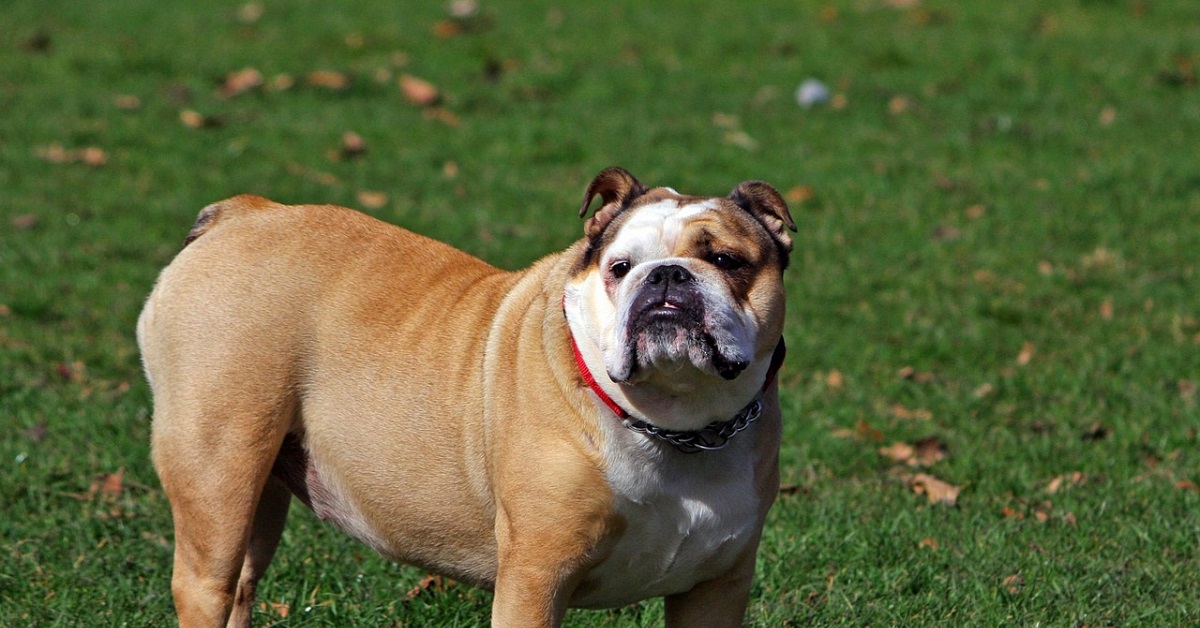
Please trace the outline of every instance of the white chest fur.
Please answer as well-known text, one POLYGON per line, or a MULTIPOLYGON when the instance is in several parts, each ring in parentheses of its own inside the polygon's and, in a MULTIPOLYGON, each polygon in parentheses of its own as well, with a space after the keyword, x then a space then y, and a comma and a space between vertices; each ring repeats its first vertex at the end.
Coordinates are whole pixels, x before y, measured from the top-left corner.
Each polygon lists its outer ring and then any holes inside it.
POLYGON ((686 591, 698 583, 715 577, 727 571, 752 537, 758 526, 759 497, 754 488, 753 458, 750 454, 751 439, 747 438, 721 451, 683 454, 657 446, 613 421, 606 448, 607 474, 618 513, 624 517, 627 526, 607 557, 588 573, 584 581, 595 585, 580 587, 581 595, 572 601, 574 605, 604 607, 622 605, 641 599, 686 591))

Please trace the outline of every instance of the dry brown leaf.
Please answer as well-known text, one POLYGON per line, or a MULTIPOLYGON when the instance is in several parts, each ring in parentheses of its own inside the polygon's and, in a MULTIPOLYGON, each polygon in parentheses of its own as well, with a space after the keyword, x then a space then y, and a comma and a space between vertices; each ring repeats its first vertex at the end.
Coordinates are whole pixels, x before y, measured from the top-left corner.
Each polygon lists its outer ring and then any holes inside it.
POLYGON ((251 68, 246 68, 233 72, 227 75, 220 89, 221 95, 225 97, 232 97, 257 88, 264 84, 264 79, 262 74, 257 69, 251 68))
POLYGON ((901 95, 896 95, 889 100, 888 107, 889 112, 893 115, 898 115, 907 111, 911 105, 911 101, 907 96, 901 95))
POLYGON ((926 537, 919 542, 918 545, 919 548, 924 548, 929 549, 934 551, 938 550, 939 544, 936 538, 930 537, 926 537))
POLYGON ((365 140, 359 135, 352 131, 347 131, 343 133, 340 153, 343 158, 353 158, 363 155, 367 150, 367 146, 365 140))
POLYGON ((180 121, 186 126, 193 129, 214 128, 221 125, 221 121, 219 118, 205 115, 190 109, 185 109, 180 112, 180 121))
POLYGON ((1002 511, 1002 516, 1007 519, 1024 519, 1025 517, 1024 513, 1021 512, 1010 507, 1005 507, 1002 511))
POLYGON ((915 455, 913 464, 925 467, 929 467, 944 459, 947 453, 947 447, 936 437, 929 437, 918 440, 914 443, 915 455))
POLYGON ((428 592, 439 593, 444 592, 456 582, 452 580, 438 575, 428 574, 420 580, 418 584, 408 591, 405 597, 406 600, 412 600, 423 593, 428 592))
POLYGON ((14 229, 20 231, 28 230, 36 227, 40 222, 39 216, 35 214, 24 214, 13 217, 11 223, 14 229))
POLYGON ((122 466, 116 472, 109 474, 105 474, 102 478, 99 487, 99 492, 103 495, 109 497, 118 497, 124 492, 123 479, 123 474, 124 470, 122 466))
POLYGON ((46 161, 57 164, 80 163, 93 167, 100 167, 106 165, 109 157, 104 150, 98 147, 92 146, 76 149, 66 149, 60 144, 54 143, 34 150, 36 155, 46 161))
POLYGON ((931 475, 923 473, 900 476, 915 493, 925 495, 930 504, 943 504, 952 506, 956 504, 961 488, 943 481, 931 475))
POLYGON ((311 86, 338 91, 343 90, 349 87, 350 81, 346 75, 340 72, 325 70, 318 70, 308 74, 306 78, 306 83, 311 86))
POLYGON ((989 383, 984 383, 974 389, 973 396, 978 399, 981 399, 991 394, 994 390, 994 386, 989 383))
POLYGON ((1178 490, 1183 490, 1195 492, 1200 492, 1200 485, 1188 479, 1183 479, 1175 483, 1174 487, 1178 490))
POLYGON ((827 374, 825 380, 826 385, 830 390, 839 391, 843 389, 845 383, 843 374, 838 370, 834 369, 827 374))
POLYGON ((855 430, 855 434, 859 439, 880 442, 884 440, 884 434, 864 421, 860 420, 856 425, 855 430))
POLYGON ((1054 494, 1064 489, 1076 486, 1081 484, 1085 481, 1086 477, 1082 472, 1074 472, 1057 476, 1050 481, 1047 485, 1045 491, 1050 494, 1054 494))
POLYGON ((425 107, 429 107, 437 104, 441 98, 439 90, 429 81, 407 74, 401 74, 398 83, 405 99, 414 104, 425 107))
POLYGON ((1021 348, 1016 359, 1016 363, 1020 366, 1028 365, 1036 352, 1036 348, 1035 345, 1029 342, 1025 342, 1021 348))
POLYGON ((1196 397, 1197 389, 1197 384, 1193 381, 1184 379, 1177 382, 1177 387, 1180 398, 1186 401, 1191 400, 1196 397))
POLYGON ((250 2, 240 7, 237 12, 238 18, 242 23, 251 24, 256 22, 264 15, 264 8, 260 3, 254 2, 250 2))
POLYGON ((1098 118, 1099 123, 1103 126, 1109 126, 1113 124, 1117 117, 1117 110, 1111 106, 1105 106, 1100 112, 1098 118))
POLYGON ((801 204, 810 200, 815 197, 815 191, 810 185, 799 185, 791 188, 784 195, 786 201, 791 204, 796 205, 801 204))
POLYGON ((364 208, 371 209, 377 209, 386 205, 388 201, 388 195, 382 192, 363 190, 358 192, 356 196, 358 201, 364 208))
POLYGON ((1019 574, 1014 574, 1006 577, 1002 582, 1002 588, 1008 593, 1014 595, 1019 593, 1024 583, 1023 577, 1019 574))
POLYGON ((901 404, 894 404, 890 407, 890 411, 895 417, 906 420, 916 420, 927 421, 932 419, 932 413, 927 410, 921 409, 911 409, 907 408, 901 404))
POLYGON ((453 20, 440 20, 434 24, 433 32, 436 37, 444 39, 450 38, 463 33, 463 26, 461 22, 453 20))
POLYGON ((461 121, 458 116, 451 111, 442 107, 435 107, 424 108, 424 116, 426 119, 435 120, 453 128, 457 128, 461 126, 461 121))
POLYGON ((116 95, 113 101, 115 106, 119 109, 127 111, 133 111, 141 109, 142 103, 140 97, 133 95, 116 95))
POLYGON ((285 91, 291 89, 295 83, 295 79, 291 74, 284 73, 273 76, 270 83, 270 89, 277 91, 285 91))
POLYGON ((897 442, 890 445, 879 449, 877 453, 892 461, 898 463, 908 464, 914 459, 915 451, 913 447, 903 442, 897 442))
POLYGON ((1102 319, 1106 320, 1110 320, 1113 318, 1114 310, 1112 296, 1104 298, 1099 308, 1099 312, 1102 319))

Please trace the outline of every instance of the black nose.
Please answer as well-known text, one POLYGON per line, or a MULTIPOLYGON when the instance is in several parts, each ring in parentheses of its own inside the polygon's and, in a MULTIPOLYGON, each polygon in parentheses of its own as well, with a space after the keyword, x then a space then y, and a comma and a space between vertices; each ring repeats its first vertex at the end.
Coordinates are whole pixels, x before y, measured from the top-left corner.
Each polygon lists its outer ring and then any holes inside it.
POLYGON ((666 264, 653 269, 647 277, 646 282, 647 284, 656 286, 661 285, 665 288, 673 285, 676 286, 694 281, 693 275, 686 269, 681 266, 673 264, 666 264))

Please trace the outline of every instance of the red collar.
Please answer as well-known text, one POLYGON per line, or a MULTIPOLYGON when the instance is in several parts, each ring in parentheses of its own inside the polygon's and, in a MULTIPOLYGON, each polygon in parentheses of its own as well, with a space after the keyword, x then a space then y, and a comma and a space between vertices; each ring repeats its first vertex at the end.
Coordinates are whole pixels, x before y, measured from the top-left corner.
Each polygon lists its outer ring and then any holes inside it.
MULTIPOLYGON (((584 381, 597 397, 615 414, 622 419, 626 419, 630 417, 629 413, 612 399, 600 386, 586 364, 573 335, 568 332, 570 336, 573 351, 580 374, 584 381)), ((768 372, 760 393, 764 392, 776 378, 785 358, 786 350, 784 339, 781 337, 774 351, 768 372)))

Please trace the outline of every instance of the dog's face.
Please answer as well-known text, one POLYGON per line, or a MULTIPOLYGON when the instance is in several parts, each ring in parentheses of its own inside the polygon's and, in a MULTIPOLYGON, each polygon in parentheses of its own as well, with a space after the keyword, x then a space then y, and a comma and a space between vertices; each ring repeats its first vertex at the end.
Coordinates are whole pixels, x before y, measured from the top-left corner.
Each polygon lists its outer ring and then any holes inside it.
POLYGON ((612 167, 598 175, 585 194, 580 216, 586 216, 591 200, 599 195, 604 203, 585 224, 589 245, 567 289, 567 312, 601 352, 608 377, 618 384, 637 385, 648 380, 663 382, 709 377, 721 381, 735 380, 753 364, 769 357, 781 332, 783 313, 782 275, 792 246, 787 230, 795 228, 784 201, 774 189, 762 182, 743 182, 726 198, 685 197, 668 188, 647 189, 626 171, 612 167))

